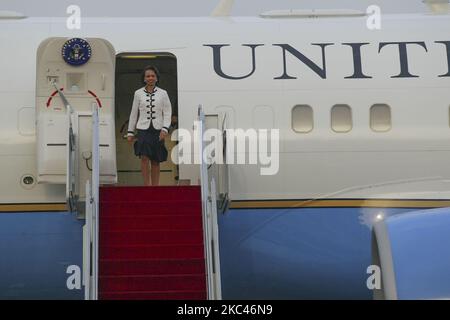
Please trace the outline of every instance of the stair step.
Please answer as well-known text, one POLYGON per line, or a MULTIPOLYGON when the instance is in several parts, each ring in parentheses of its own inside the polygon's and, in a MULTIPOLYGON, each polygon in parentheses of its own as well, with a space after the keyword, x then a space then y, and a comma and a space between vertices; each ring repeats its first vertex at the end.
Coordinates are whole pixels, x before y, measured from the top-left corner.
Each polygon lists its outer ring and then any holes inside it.
POLYGON ((100 275, 108 276, 119 275, 132 275, 136 274, 143 275, 153 275, 176 274, 205 274, 205 262, 201 257, 196 259, 150 259, 140 260, 134 259, 112 260, 104 259, 99 261, 99 267, 100 275))
POLYGON ((101 216, 103 217, 107 216, 140 215, 170 215, 174 214, 179 215, 184 215, 201 214, 202 208, 201 201, 197 200, 183 201, 143 201, 139 201, 128 202, 118 201, 99 202, 101 216))
POLYGON ((128 201, 141 200, 146 198, 178 200, 190 200, 194 199, 201 200, 201 190, 200 186, 155 186, 157 187, 150 186, 146 187, 142 186, 124 186, 120 187, 100 187, 100 197, 101 201, 117 201, 115 200, 128 201))
POLYGON ((206 279, 205 275, 191 274, 187 274, 183 275, 146 275, 124 276, 99 276, 99 291, 103 292, 116 291, 130 292, 139 291, 175 291, 182 290, 193 291, 206 290, 206 279))
POLYGON ((99 298, 102 300, 206 300, 206 291, 202 290, 196 291, 165 291, 159 292, 151 291, 117 292, 99 292, 99 298))
POLYGON ((190 229, 188 230, 142 230, 137 232, 135 231, 107 231, 101 230, 99 242, 100 246, 108 245, 109 246, 123 246, 144 245, 167 244, 165 245, 174 244, 201 244, 203 240, 203 231, 200 229, 190 229))
POLYGON ((104 231, 125 230, 148 230, 167 229, 176 230, 202 228, 202 217, 199 213, 195 215, 154 215, 146 216, 134 215, 118 217, 119 216, 102 216, 100 223, 100 229, 104 231))
POLYGON ((204 259, 204 252, 203 243, 194 245, 179 244, 171 245, 152 245, 130 246, 101 246, 99 249, 99 253, 100 259, 116 260, 131 259, 204 259))

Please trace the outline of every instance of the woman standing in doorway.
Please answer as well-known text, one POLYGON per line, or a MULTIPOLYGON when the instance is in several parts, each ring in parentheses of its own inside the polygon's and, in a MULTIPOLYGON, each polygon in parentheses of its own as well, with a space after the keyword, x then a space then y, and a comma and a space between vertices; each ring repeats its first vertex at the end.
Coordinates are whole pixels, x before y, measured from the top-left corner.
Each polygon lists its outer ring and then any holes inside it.
POLYGON ((168 133, 171 122, 171 116, 172 112, 170 100, 167 92, 157 86, 160 76, 158 69, 152 66, 146 66, 143 71, 143 79, 146 86, 135 91, 132 109, 130 114, 127 137, 130 145, 134 142, 134 151, 135 155, 140 157, 141 161, 141 169, 145 186, 153 185, 155 186, 159 185, 160 167, 160 163, 167 160, 168 153, 164 144, 164 140, 168 133), (134 132, 137 127, 137 140, 134 136, 134 132), (151 164, 151 169, 149 173, 149 161, 151 164))

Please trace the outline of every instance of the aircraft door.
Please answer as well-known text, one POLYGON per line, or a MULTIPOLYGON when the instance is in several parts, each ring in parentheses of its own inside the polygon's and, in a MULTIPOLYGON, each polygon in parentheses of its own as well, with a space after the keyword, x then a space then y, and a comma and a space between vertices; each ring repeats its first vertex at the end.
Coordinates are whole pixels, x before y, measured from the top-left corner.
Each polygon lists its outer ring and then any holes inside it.
POLYGON ((92 38, 74 38, 70 39, 57 37, 48 39, 42 42, 38 49, 37 56, 36 90, 37 154, 38 182, 52 184, 66 184, 67 162, 68 128, 69 124, 66 107, 61 94, 66 98, 73 110, 72 125, 75 138, 76 161, 75 165, 77 193, 83 199, 85 182, 91 177, 92 133, 92 104, 96 103, 99 108, 100 158, 100 184, 117 183, 114 111, 115 51, 111 44, 104 39, 92 38))

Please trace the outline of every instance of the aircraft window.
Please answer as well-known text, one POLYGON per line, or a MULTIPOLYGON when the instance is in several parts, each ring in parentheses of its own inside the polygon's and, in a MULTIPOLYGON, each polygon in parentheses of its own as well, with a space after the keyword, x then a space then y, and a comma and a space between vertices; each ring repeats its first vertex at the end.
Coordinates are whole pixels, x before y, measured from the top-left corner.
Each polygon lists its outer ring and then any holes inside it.
POLYGON ((338 104, 334 106, 333 106, 331 110, 331 126, 333 131, 340 133, 349 132, 352 128, 352 114, 350 106, 343 104, 338 104))
POLYGON ((313 128, 313 112, 312 108, 308 105, 297 105, 293 107, 292 112, 292 128, 295 132, 302 133, 306 133, 310 132, 313 128))
POLYGON ((371 107, 370 112, 370 126, 373 131, 378 132, 385 132, 390 130, 391 128, 391 112, 390 107, 386 104, 376 104, 371 107))

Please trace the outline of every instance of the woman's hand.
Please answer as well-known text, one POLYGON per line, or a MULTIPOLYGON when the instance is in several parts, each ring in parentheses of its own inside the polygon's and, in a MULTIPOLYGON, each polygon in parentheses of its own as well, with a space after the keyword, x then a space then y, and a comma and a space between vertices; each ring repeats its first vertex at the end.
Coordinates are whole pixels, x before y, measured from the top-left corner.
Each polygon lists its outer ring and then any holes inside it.
POLYGON ((161 129, 159 139, 160 141, 164 140, 168 133, 166 131, 162 130, 161 129))
POLYGON ((127 139, 129 145, 132 145, 135 140, 135 137, 133 136, 128 136, 127 139))

